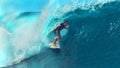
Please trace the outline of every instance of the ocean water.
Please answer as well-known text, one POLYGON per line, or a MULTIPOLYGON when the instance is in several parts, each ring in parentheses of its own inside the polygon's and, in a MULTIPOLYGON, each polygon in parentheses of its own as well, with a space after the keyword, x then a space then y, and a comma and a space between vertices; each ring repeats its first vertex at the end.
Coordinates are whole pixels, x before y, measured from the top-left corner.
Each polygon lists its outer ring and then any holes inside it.
POLYGON ((13 68, 120 68, 120 7, 120 3, 119 1, 107 0, 95 0, 91 1, 87 0, 79 1, 80 0, 73 1, 75 0, 70 0, 69 2, 61 0, 51 0, 43 9, 41 12, 22 12, 24 13, 6 15, 1 17, 0 36, 0 42, 2 49, 1 47, 0 53, 2 60, 0 60, 0 67, 13 68), (48 45, 52 38, 53 40, 55 36, 51 36, 51 32, 61 23, 65 20, 67 20, 69 25, 69 29, 68 30, 64 30, 61 32, 62 36, 62 40, 59 43, 61 48, 59 49, 52 49, 48 48, 48 45))

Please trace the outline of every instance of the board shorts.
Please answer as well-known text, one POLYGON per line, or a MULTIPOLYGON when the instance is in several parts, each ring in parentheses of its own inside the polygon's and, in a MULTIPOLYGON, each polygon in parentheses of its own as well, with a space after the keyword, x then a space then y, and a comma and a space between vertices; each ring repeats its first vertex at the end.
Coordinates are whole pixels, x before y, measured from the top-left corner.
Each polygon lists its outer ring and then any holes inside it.
POLYGON ((55 38, 60 37, 61 39, 60 30, 56 30, 54 31, 55 37, 55 38))

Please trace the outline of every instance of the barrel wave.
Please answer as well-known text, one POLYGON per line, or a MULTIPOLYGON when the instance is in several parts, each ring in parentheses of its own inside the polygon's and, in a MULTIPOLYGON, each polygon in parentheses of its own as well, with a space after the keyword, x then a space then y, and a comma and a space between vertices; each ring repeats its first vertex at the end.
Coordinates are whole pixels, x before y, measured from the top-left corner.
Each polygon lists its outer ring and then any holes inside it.
MULTIPOLYGON (((9 62, 10 64, 4 66, 4 67, 11 68, 119 68, 120 66, 120 39, 120 2, 118 1, 110 1, 100 4, 102 3, 93 4, 95 5, 84 6, 84 8, 78 5, 74 8, 66 9, 68 10, 64 11, 61 10, 65 10, 62 8, 67 8, 70 6, 64 7, 62 7, 66 5, 63 4, 62 6, 55 8, 54 5, 49 4, 50 8, 52 6, 51 10, 48 13, 48 6, 45 7, 40 13, 36 12, 30 12, 22 13, 16 16, 15 17, 15 21, 20 19, 25 18, 25 22, 27 17, 31 21, 27 20, 29 22, 25 24, 24 25, 21 23, 9 25, 5 25, 9 31, 10 32, 16 35, 12 37, 17 37, 22 33, 24 33, 22 37, 23 37, 27 36, 27 38, 26 43, 24 42, 20 42, 26 44, 22 44, 20 45, 25 45, 22 47, 18 47, 17 55, 16 53, 11 56, 13 60, 16 57, 17 57, 17 59, 11 62, 9 62), (68 21, 69 26, 69 30, 64 30, 61 32, 62 36, 62 38, 60 42, 60 49, 52 49, 48 48, 48 45, 51 40, 51 38, 54 39, 54 37, 48 35, 61 23, 65 20, 65 21, 68 21), (26 24, 29 24, 29 27, 25 29, 28 33, 33 33, 28 36, 22 31, 27 25, 26 24), (15 26, 10 29, 11 28, 7 26, 15 26), (23 26, 18 29, 17 27, 21 26, 19 25, 23 26), (29 50, 29 48, 33 48, 34 49, 29 50), (53 8, 55 9, 54 12, 53 13, 53 8), (33 40, 27 40, 31 38, 33 40), (29 30, 29 29, 33 31, 29 31, 29 30), (62 11, 57 10, 59 9, 62 11), (17 33, 18 34, 15 34, 13 33, 17 33), (14 58, 13 59, 13 55, 14 55, 14 58), (28 47, 23 47, 27 46, 28 47)), ((15 38, 16 41, 20 38, 15 38)), ((15 44, 13 45, 18 45, 19 43, 15 44)), ((10 46, 14 47, 12 44, 10 46)), ((19 39, 22 40, 24 39, 19 39)))

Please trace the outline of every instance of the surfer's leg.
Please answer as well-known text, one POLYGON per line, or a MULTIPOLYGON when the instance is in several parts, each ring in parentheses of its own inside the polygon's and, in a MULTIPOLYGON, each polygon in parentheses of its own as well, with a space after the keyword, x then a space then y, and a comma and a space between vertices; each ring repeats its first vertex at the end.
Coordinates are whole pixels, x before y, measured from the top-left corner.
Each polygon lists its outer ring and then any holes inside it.
POLYGON ((56 44, 56 42, 60 40, 61 38, 60 31, 58 29, 56 32, 57 36, 58 37, 54 39, 53 44, 57 45, 56 44))

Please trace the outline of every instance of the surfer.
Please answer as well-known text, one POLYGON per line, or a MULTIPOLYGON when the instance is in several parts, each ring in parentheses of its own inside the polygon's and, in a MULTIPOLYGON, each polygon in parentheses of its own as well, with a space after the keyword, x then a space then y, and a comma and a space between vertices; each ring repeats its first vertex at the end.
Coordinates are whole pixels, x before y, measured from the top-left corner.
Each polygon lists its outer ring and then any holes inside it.
POLYGON ((61 40, 61 36, 60 31, 65 28, 66 29, 68 29, 68 21, 65 21, 59 25, 54 31, 57 36, 51 44, 52 46, 57 47, 56 45, 56 41, 57 42, 61 40))

